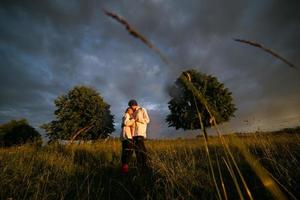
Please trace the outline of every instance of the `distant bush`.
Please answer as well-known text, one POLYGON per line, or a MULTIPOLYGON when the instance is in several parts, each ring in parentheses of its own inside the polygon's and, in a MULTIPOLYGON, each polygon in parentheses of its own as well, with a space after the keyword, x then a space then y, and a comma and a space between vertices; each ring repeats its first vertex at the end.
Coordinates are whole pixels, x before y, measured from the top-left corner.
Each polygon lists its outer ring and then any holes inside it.
POLYGON ((281 133, 296 134, 300 134, 300 126, 296 126, 298 127, 290 128, 285 128, 278 131, 277 132, 277 133, 281 133))
POLYGON ((0 125, 0 145, 3 146, 12 146, 17 145, 24 144, 28 142, 32 142, 41 141, 41 137, 40 133, 36 131, 33 127, 29 125, 26 119, 23 119, 19 120, 13 120, 7 123, 0 125))

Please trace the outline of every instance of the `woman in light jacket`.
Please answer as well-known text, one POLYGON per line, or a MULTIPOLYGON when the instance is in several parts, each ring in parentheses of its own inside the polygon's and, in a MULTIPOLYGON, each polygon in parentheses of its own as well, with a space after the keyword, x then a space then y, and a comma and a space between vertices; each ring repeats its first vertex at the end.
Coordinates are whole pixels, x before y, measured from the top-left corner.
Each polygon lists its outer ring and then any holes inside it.
POLYGON ((122 129, 121 133, 120 138, 122 142, 122 154, 121 158, 122 166, 122 173, 128 173, 128 165, 132 156, 133 152, 133 142, 132 138, 134 134, 135 128, 135 120, 133 117, 133 109, 129 107, 130 108, 127 108, 122 119, 122 129))

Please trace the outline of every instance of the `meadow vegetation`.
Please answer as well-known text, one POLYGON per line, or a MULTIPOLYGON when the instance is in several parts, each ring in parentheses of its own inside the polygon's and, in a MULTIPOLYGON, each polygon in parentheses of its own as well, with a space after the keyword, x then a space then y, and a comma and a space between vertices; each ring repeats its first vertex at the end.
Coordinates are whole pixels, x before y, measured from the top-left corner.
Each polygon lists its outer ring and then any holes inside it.
MULTIPOLYGON (((134 157, 130 164, 131 168, 129 174, 123 176, 120 172, 120 157, 121 147, 119 139, 112 139, 107 141, 99 140, 90 144, 81 144, 63 145, 56 143, 44 146, 29 144, 17 147, 4 148, 0 149, 0 199, 127 199, 218 199, 216 189, 211 177, 204 144, 204 138, 195 139, 155 140, 147 140, 146 145, 149 152, 149 170, 138 170, 134 157)), ((275 135, 254 133, 245 136, 226 136, 225 138, 254 199, 273 199, 273 197, 263 184, 234 143, 236 137, 242 144, 268 172, 279 186, 288 199, 295 199, 300 198, 300 134, 279 134, 275 135)), ((223 158, 226 156, 219 139, 215 137, 210 137, 208 145, 210 150, 210 156, 215 173, 215 178, 223 199, 240 199, 241 197, 236 189, 234 181, 223 158)), ((248 199, 245 189, 241 187, 243 198, 248 199)), ((237 179, 239 185, 243 184, 241 180, 237 179)))

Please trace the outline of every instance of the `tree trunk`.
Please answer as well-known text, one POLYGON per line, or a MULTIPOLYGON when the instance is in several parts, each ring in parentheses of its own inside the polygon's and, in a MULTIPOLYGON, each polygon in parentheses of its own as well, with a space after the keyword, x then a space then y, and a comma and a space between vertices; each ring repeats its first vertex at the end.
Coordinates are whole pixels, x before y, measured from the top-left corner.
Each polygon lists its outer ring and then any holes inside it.
POLYGON ((87 126, 81 129, 75 133, 75 134, 70 140, 69 144, 72 144, 73 142, 80 134, 89 130, 94 126, 92 125, 88 126, 87 126))

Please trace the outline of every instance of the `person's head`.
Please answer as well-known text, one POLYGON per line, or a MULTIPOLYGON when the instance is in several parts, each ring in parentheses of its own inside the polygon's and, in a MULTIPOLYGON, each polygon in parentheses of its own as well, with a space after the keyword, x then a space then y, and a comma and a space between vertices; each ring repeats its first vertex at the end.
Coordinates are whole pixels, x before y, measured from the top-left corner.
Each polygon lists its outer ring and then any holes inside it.
POLYGON ((130 107, 128 107, 125 112, 129 114, 130 115, 134 114, 133 113, 133 109, 130 107))
POLYGON ((134 110, 138 107, 137 101, 133 99, 128 102, 128 106, 134 110))

